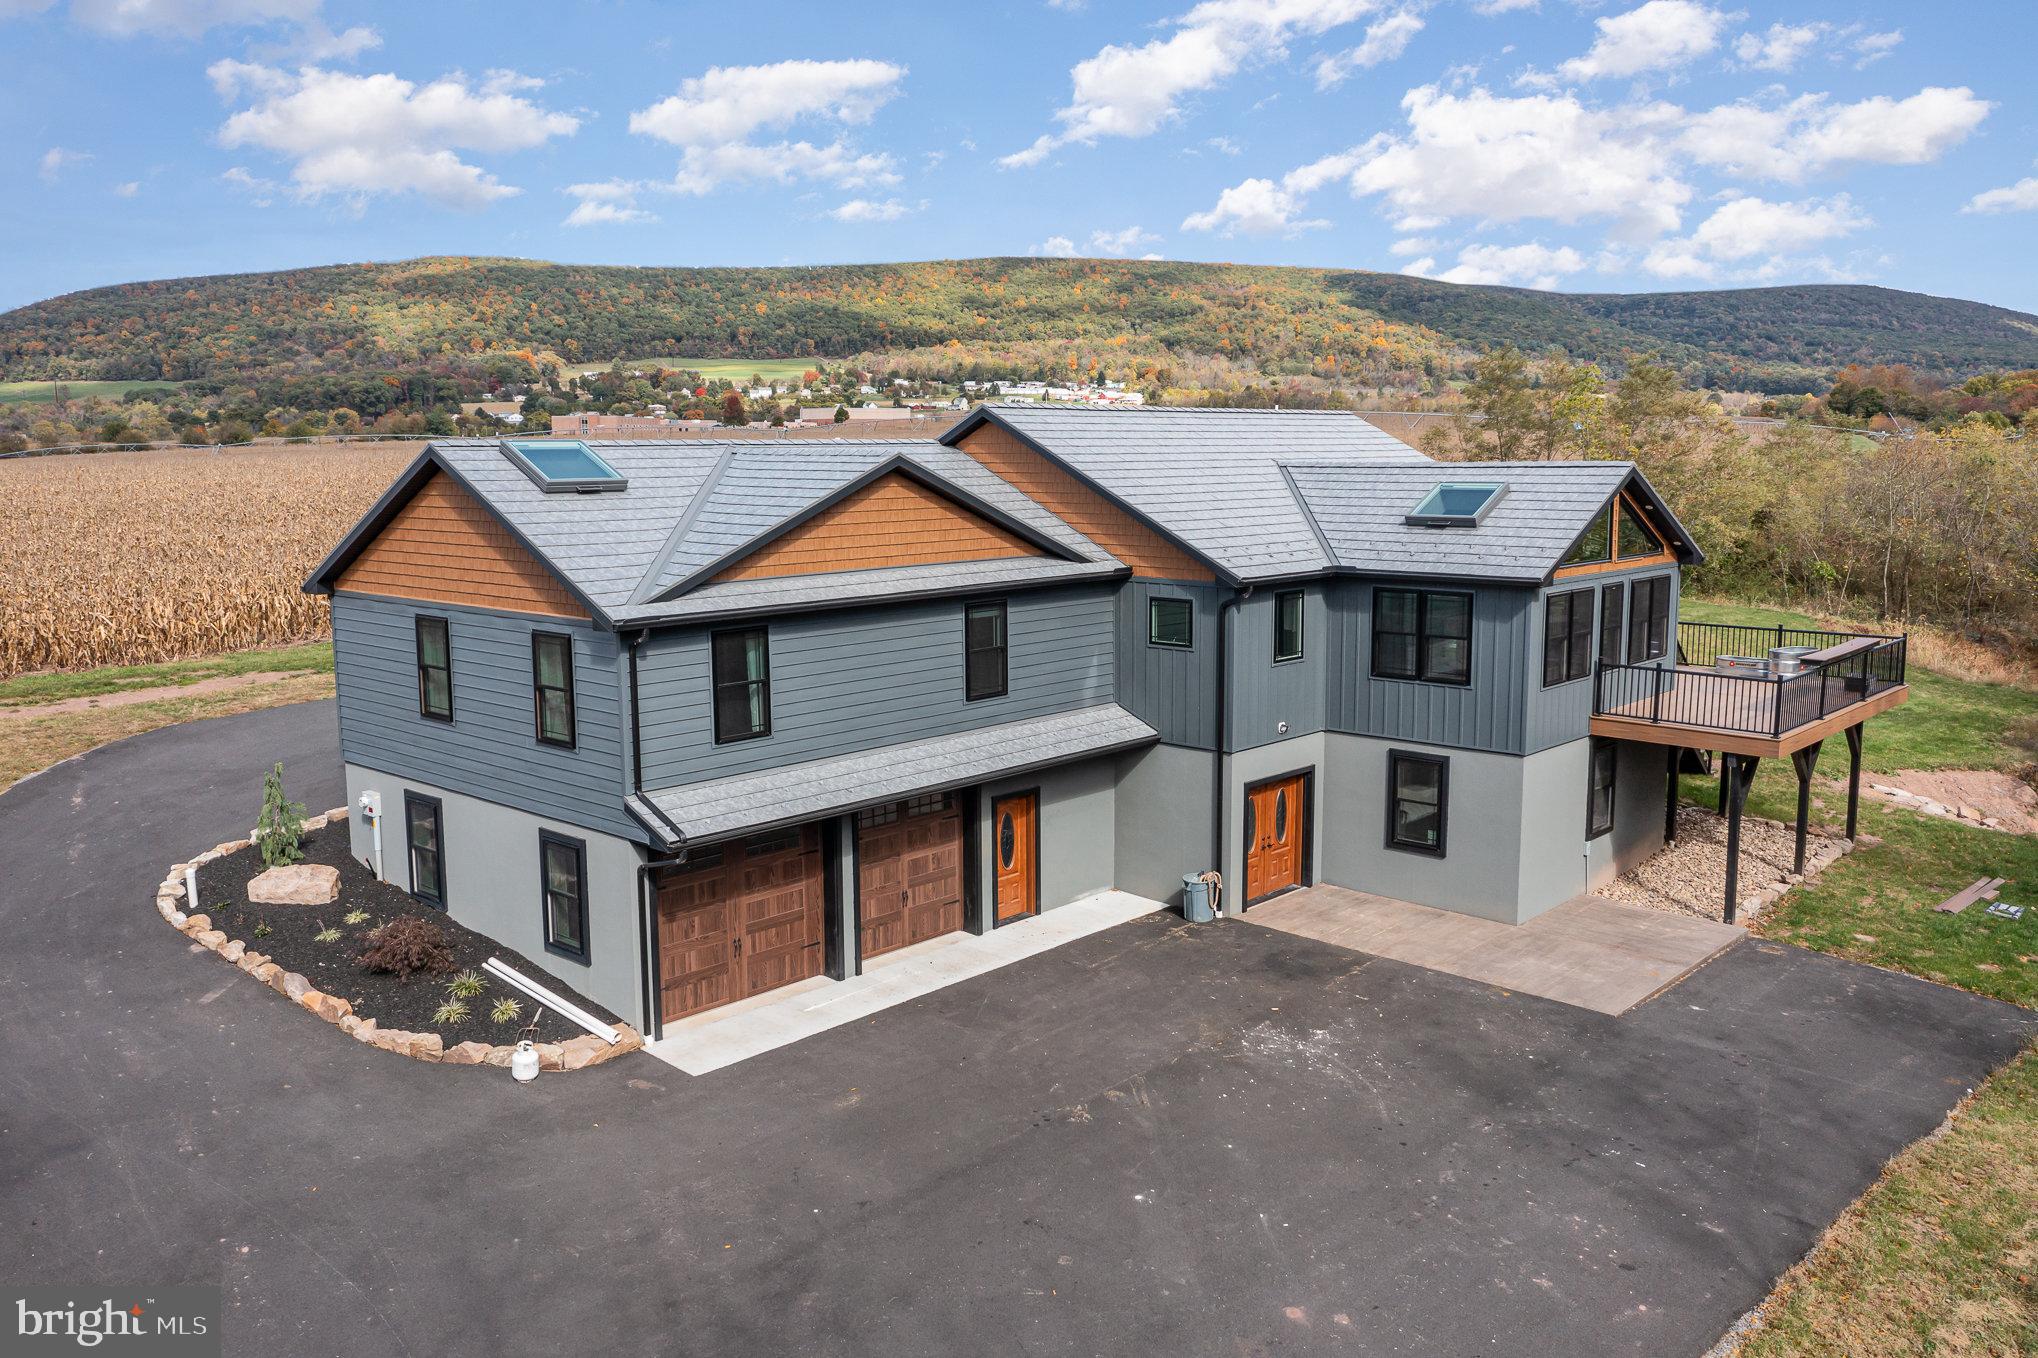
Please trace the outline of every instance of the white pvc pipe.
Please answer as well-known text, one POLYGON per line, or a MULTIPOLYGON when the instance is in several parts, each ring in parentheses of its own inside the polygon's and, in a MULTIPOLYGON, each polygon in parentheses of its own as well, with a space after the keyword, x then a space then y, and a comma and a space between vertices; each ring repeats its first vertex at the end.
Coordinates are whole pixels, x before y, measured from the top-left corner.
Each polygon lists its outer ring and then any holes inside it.
POLYGON ((185 873, 185 881, 187 905, 186 909, 187 913, 197 913, 199 909, 196 888, 196 868, 187 866, 185 873))
POLYGON ((535 999, 547 1005, 611 1045, 618 1043, 621 1035, 615 1028, 595 1018, 583 1010, 526 978, 492 956, 484 965, 483 969, 535 999))
POLYGON ((382 816, 379 810, 370 817, 372 832, 372 846, 376 880, 385 882, 382 830, 382 816))

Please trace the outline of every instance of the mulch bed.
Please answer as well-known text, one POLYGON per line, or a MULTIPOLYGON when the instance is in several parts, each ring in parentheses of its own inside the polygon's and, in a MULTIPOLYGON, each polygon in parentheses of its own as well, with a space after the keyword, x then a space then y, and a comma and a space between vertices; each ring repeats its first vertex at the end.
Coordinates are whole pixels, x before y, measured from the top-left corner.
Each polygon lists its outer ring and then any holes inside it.
MULTIPOLYGON (((581 995, 532 960, 468 928, 389 883, 378 881, 367 867, 351 857, 347 824, 343 820, 306 834, 302 843, 306 862, 333 866, 340 872, 340 895, 329 905, 253 905, 247 899, 247 884, 264 869, 258 850, 252 846, 201 866, 196 873, 200 908, 217 928, 289 971, 300 972, 317 990, 349 1000, 356 1015, 374 1019, 381 1028, 439 1034, 447 1048, 467 1040, 508 1046, 518 1040, 540 1006, 480 969, 491 956, 606 1022, 620 1022, 615 1015, 581 995), (375 928, 404 914, 425 918, 442 928, 455 967, 443 975, 415 974, 406 981, 362 968, 355 960, 375 928), (446 986, 454 974, 470 969, 483 979, 483 990, 466 1000, 470 1015, 454 1025, 434 1022, 434 1011, 449 998, 446 986), (522 1014, 512 1022, 494 1022, 490 1010, 503 997, 519 1001, 522 1014), (338 930, 338 940, 320 943, 314 936, 327 927, 338 930), (345 917, 356 910, 366 915, 359 923, 347 924, 345 917)), ((584 1034, 584 1029, 547 1008, 538 1021, 536 1041, 558 1043, 584 1034)))

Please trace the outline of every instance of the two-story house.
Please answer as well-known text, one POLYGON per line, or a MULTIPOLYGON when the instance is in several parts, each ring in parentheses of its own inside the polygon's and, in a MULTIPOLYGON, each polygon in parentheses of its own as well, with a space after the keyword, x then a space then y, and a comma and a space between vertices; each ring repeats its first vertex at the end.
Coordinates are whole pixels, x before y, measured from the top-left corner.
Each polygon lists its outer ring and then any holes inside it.
POLYGON ((428 446, 307 583, 332 597, 342 751, 351 799, 374 793, 383 822, 354 818, 354 851, 366 860, 381 829, 385 876, 468 925, 549 963, 573 986, 646 1029, 812 976, 850 977, 872 958, 956 930, 985 931, 1110 887, 1177 901, 1184 874, 1218 868, 1226 912, 1315 880, 1515 923, 1591 888, 1660 846, 1665 834, 1666 747, 1724 748, 1691 732, 1667 741, 1647 729, 1687 686, 1675 667, 1679 573, 1698 548, 1629 463, 1436 463, 1351 415, 1325 412, 1059 408, 982 406, 938 441, 700 442, 441 441, 428 446))

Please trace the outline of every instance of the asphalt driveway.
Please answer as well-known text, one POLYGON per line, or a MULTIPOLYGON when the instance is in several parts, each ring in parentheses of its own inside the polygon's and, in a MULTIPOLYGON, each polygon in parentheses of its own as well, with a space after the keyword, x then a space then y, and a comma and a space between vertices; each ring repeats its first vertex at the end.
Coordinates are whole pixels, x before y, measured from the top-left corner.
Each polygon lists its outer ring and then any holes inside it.
POLYGON ((166 864, 247 827, 267 763, 285 760, 293 794, 317 808, 341 799, 330 703, 249 714, 153 733, 58 767, 0 797, 0 1277, 14 1282, 223 1283, 229 1353, 736 1353, 1698 1353, 1749 1306, 1879 1170, 2034 1030, 2033 1013, 1790 948, 1744 943, 1626 1018, 1606 1018, 1239 923, 1144 919, 699 1080, 639 1056, 520 1089, 501 1070, 437 1068, 364 1048, 172 934, 154 913, 151 890, 166 864))

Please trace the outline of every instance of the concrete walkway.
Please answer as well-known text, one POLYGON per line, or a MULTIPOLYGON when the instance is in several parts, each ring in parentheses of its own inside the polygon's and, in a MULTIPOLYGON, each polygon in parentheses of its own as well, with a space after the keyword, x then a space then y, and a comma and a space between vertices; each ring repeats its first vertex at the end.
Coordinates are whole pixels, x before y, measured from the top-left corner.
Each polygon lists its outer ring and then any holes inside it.
POLYGON ((1324 884, 1290 893, 1254 907, 1243 917, 1250 923, 1606 1014, 1619 1015, 1655 995, 1745 936, 1743 928, 1589 896, 1577 896, 1521 925, 1512 925, 1324 884))
POLYGON ((691 1075, 701 1075, 793 1043, 1164 908, 1159 902, 1112 889, 981 934, 955 933, 898 950, 867 963, 862 974, 839 982, 821 976, 666 1025, 661 1040, 647 1045, 646 1052, 691 1075))

